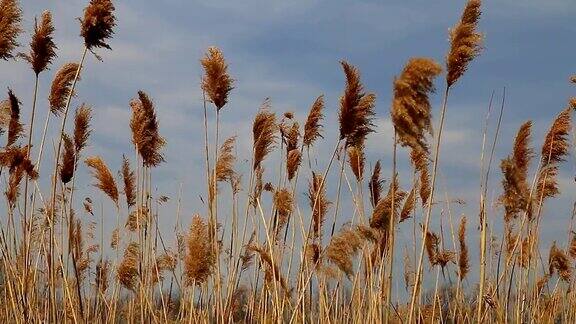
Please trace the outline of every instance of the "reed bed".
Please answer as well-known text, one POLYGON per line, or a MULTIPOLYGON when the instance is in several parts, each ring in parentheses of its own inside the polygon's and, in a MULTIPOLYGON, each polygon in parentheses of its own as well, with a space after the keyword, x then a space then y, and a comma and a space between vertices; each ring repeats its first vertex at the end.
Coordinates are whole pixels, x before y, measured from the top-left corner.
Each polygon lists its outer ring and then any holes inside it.
POLYGON ((120 166, 108 164, 103 156, 85 154, 92 132, 91 119, 98 112, 82 102, 75 86, 98 65, 86 64, 86 56, 105 57, 116 27, 115 8, 111 0, 90 0, 80 20, 79 61, 51 67, 58 51, 52 14, 45 10, 35 22, 28 50, 16 40, 25 28, 18 0, 0 0, 0 59, 30 66, 35 89, 17 95, 10 88, 0 106, 0 129, 7 142, 0 151, 0 170, 6 205, 0 220, 0 321, 19 323, 113 323, 117 322, 178 323, 379 323, 576 323, 575 263, 576 241, 572 217, 566 239, 560 237, 543 251, 540 247, 542 209, 560 195, 561 167, 572 149, 574 97, 569 99, 567 108, 559 107, 539 151, 532 146, 533 121, 520 125, 507 156, 499 163, 502 181, 489 190, 499 192, 495 208, 488 208, 488 178, 492 168, 505 103, 504 94, 495 132, 484 131, 480 162, 481 176, 477 214, 453 219, 449 196, 437 184, 449 95, 473 67, 474 59, 481 54, 483 36, 479 30, 481 0, 469 0, 451 32, 444 65, 428 57, 410 57, 393 82, 389 117, 393 125, 393 154, 388 157, 392 170, 385 170, 381 161, 370 161, 365 152, 367 138, 380 131, 375 125, 376 94, 365 89, 359 68, 341 60, 344 81, 337 112, 325 106, 324 94, 311 101, 309 113, 299 120, 293 112, 276 113, 269 98, 257 109, 252 126, 252 152, 237 154, 237 136, 219 124, 234 107, 229 95, 240 85, 230 73, 222 50, 211 46, 199 63, 204 73, 200 85, 204 100, 194 108, 203 109, 205 178, 204 203, 197 210, 181 213, 179 196, 174 231, 161 231, 165 217, 159 207, 171 198, 157 194, 153 178, 156 168, 166 163, 164 150, 170 139, 164 138, 152 94, 139 90, 125 105, 132 113, 129 121, 131 150, 123 153, 120 166), (38 97, 39 75, 55 68, 48 99, 49 109, 41 136, 35 136, 38 97), (77 197, 78 173, 88 173, 92 179, 94 196, 101 195, 113 212, 105 217, 94 197, 77 197), (438 121, 433 120, 433 103, 438 78, 445 78, 438 121), (324 119, 328 114, 338 118, 338 137, 325 139, 324 119), (47 142, 54 142, 54 160, 50 169, 39 169, 47 142), (409 158, 411 172, 400 175, 397 163, 399 154, 409 158), (313 156, 316 146, 335 145, 328 156, 313 156), (32 109, 28 125, 20 119, 21 109, 32 109), (242 173, 237 160, 250 159, 248 172, 242 173), (31 107, 21 105, 18 95, 30 97, 31 107), (470 247, 478 245, 479 259, 471 259, 470 247), (402 227, 413 234, 407 239, 397 235, 402 227), (56 128, 56 138, 46 138, 52 128, 56 128), (112 232, 104 232, 104 222, 113 226, 112 232), (344 206, 342 197, 350 197, 352 204, 344 206), (404 285, 404 292, 392 288, 404 285))

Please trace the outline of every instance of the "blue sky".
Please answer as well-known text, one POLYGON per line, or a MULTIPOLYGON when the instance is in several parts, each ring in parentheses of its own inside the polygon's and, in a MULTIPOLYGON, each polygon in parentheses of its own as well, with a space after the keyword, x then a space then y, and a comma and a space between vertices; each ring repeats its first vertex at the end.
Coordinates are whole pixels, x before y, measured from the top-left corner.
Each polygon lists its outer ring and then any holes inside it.
MULTIPOLYGON (((377 94, 377 133, 370 136, 367 149, 370 164, 382 158, 385 177, 389 178, 392 145, 389 109, 393 77, 399 73, 407 59, 413 56, 428 56, 442 62, 448 47, 448 30, 458 19, 465 2, 452 0, 326 1, 313 0, 273 1, 258 0, 236 1, 144 1, 117 1, 118 26, 111 42, 112 51, 98 51, 103 63, 89 56, 74 105, 85 101, 94 107, 94 132, 88 154, 100 154, 113 169, 118 169, 122 153, 131 154, 128 123, 130 114, 129 102, 140 88, 149 93, 156 103, 161 133, 169 140, 165 151, 167 163, 153 172, 159 192, 173 198, 166 208, 166 214, 172 214, 179 186, 183 186, 183 217, 205 210, 197 196, 203 195, 203 115, 199 83, 202 72, 199 61, 208 46, 214 45, 221 48, 229 64, 230 72, 236 81, 229 103, 221 113, 223 137, 239 135, 240 170, 249 157, 251 121, 263 99, 270 96, 275 112, 294 111, 299 120, 303 120, 311 103, 320 93, 326 96, 325 140, 315 147, 315 155, 327 157, 336 138, 338 98, 343 88, 344 78, 338 62, 344 58, 360 69, 366 89, 377 94)), ((490 93, 495 90, 498 103, 502 87, 507 86, 507 99, 500 140, 497 145, 488 198, 494 200, 500 191, 498 162, 510 151, 513 136, 520 124, 527 119, 534 120, 534 144, 538 148, 551 121, 576 91, 568 82, 569 76, 576 73, 574 17, 576 6, 573 0, 486 0, 480 27, 486 38, 482 55, 471 64, 469 71, 453 89, 449 104, 446 130, 441 159, 440 193, 465 199, 468 205, 452 210, 456 221, 463 212, 468 215, 471 230, 476 226, 482 126, 490 93)), ((39 125, 47 112, 47 92, 54 73, 64 62, 79 59, 82 48, 77 19, 88 1, 68 0, 23 0, 25 30, 32 31, 33 17, 46 9, 53 11, 59 56, 51 70, 41 76, 39 125)), ((561 172, 562 197, 548 204, 544 212, 543 247, 560 235, 564 239, 573 199, 575 164, 571 156, 561 172)), ((26 64, 1 61, 0 88, 13 87, 23 103, 24 121, 28 121, 33 75, 26 64)), ((400 151, 400 174, 410 175, 405 150, 400 151)), ((86 176, 78 187, 87 194, 93 192, 86 176)), ((490 209, 490 219, 500 220, 501 209, 490 209)), ((438 115, 440 95, 433 96, 434 116, 438 115)), ((30 35, 23 35, 20 42, 27 45, 30 35)), ((495 112, 491 120, 491 137, 495 126, 495 112)), ((270 162, 270 177, 278 166, 270 162)), ((349 197, 342 202, 351 210, 349 197)), ((167 216, 164 222, 170 224, 172 216, 167 216)), ((438 88, 444 85, 439 77, 438 88)))

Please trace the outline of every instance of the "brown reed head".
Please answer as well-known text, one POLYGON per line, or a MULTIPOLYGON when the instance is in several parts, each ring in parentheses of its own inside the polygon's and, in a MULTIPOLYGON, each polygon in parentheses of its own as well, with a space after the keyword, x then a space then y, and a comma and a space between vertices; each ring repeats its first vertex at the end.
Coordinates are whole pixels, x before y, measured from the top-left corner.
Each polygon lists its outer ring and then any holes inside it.
POLYGON ((201 59, 201 63, 204 69, 204 75, 202 81, 202 88, 208 96, 210 100, 216 107, 218 111, 226 105, 229 93, 233 88, 233 80, 228 73, 228 68, 221 50, 216 47, 210 47, 205 55, 205 57, 201 59))
POLYGON ((363 180, 364 173, 365 159, 364 149, 364 145, 357 146, 351 146, 347 148, 348 156, 348 161, 351 168, 355 176, 357 181, 360 182, 363 180))
POLYGON ((84 10, 84 17, 80 20, 81 26, 81 32, 80 34, 84 39, 85 46, 90 50, 94 48, 101 47, 111 49, 106 41, 111 38, 114 32, 113 29, 116 24, 116 19, 114 15, 115 8, 111 0, 91 0, 88 6, 84 10))
MULTIPOLYGON (((530 190, 527 179, 529 166, 530 162, 534 155, 533 151, 530 145, 532 121, 528 121, 521 126, 517 133, 515 140, 512 154, 501 161, 501 169, 504 175, 502 182, 504 191, 499 200, 504 205, 505 211, 504 219, 508 222, 513 218, 517 217, 520 211, 531 212, 531 204, 529 200, 530 190)), ((531 217, 530 212, 527 216, 531 217)))
POLYGON ((0 151, 0 166, 8 168, 9 174, 8 185, 5 193, 10 207, 14 207, 17 201, 19 194, 19 186, 25 174, 26 175, 33 180, 38 178, 38 174, 34 166, 28 157, 29 148, 28 146, 20 147, 14 145, 6 148, 4 151, 0 151))
POLYGON ((100 259, 96 266, 95 284, 96 288, 98 291, 103 293, 107 291, 108 285, 108 281, 110 270, 110 263, 108 260, 104 260, 100 259))
POLYGON ((344 92, 340 99, 339 121, 340 123, 340 140, 346 140, 346 146, 357 146, 363 144, 367 135, 372 132, 374 132, 372 119, 373 121, 376 97, 373 93, 365 93, 360 78, 359 70, 345 61, 340 61, 346 77, 346 84, 344 92))
POLYGON ((119 200, 119 196, 117 186, 114 178, 112 174, 107 166, 101 158, 97 156, 93 156, 86 159, 85 162, 86 164, 91 170, 92 175, 97 181, 95 185, 98 188, 104 193, 118 206, 119 200))
POLYGON ((123 257, 117 269, 117 277, 120 283, 127 289, 134 291, 136 291, 137 286, 141 275, 139 268, 139 264, 140 254, 141 253, 139 244, 135 242, 131 242, 125 250, 123 257))
POLYGON ((7 146, 10 146, 16 143, 16 142, 20 137, 23 132, 23 127, 20 121, 20 105, 22 104, 10 88, 8 90, 8 99, 0 103, 0 110, 10 111, 9 118, 8 127, 7 146))
POLYGON ((216 179, 218 182, 227 181, 231 182, 236 174, 234 170, 234 165, 236 158, 233 151, 236 140, 236 135, 225 140, 225 141, 220 147, 216 164, 216 179))
POLYGON ((254 153, 253 162, 253 167, 255 171, 260 166, 262 162, 275 146, 276 138, 276 132, 278 128, 276 121, 276 117, 274 113, 270 111, 270 102, 269 98, 266 98, 259 110, 253 122, 253 149, 254 153))
POLYGON ((470 268, 468 250, 465 238, 466 238, 466 225, 467 219, 464 215, 461 219, 458 232, 459 252, 458 258, 459 278, 461 282, 469 272, 470 268))
POLYGON ((428 153, 428 148, 426 134, 432 134, 431 107, 429 96, 435 89, 433 81, 440 73, 442 69, 435 61, 429 58, 411 58, 406 64, 401 73, 394 81, 394 93, 391 111, 391 116, 395 130, 398 135, 398 141, 403 146, 408 146, 415 150, 420 150, 428 153))
POLYGON ((287 156, 286 163, 287 172, 288 180, 290 181, 294 178, 299 167, 301 163, 302 155, 299 149, 294 149, 290 151, 289 151, 287 156))
POLYGON ((92 109, 87 104, 83 104, 78 108, 77 108, 75 113, 74 120, 74 145, 76 153, 79 154, 87 145, 89 137, 91 134, 90 124, 92 116, 91 117, 92 109))
POLYGON ((66 134, 63 134, 63 139, 64 149, 61 160, 62 161, 62 165, 60 169, 60 178, 62 183, 66 184, 72 180, 74 174, 76 161, 76 153, 74 147, 74 143, 70 137, 66 134))
POLYGON ((56 50, 57 48, 53 40, 53 34, 55 30, 53 25, 51 11, 44 11, 39 24, 37 20, 35 21, 34 32, 30 45, 30 52, 27 54, 20 54, 24 59, 30 63, 33 70, 37 75, 44 71, 56 56, 56 50))
POLYGON ((305 123, 303 139, 303 145, 309 147, 315 142, 317 138, 322 138, 321 129, 322 127, 321 122, 324 116, 323 114, 324 104, 324 95, 320 95, 316 99, 311 107, 305 123))
POLYGON ((130 125, 132 133, 132 141, 143 160, 144 167, 153 167, 157 166, 164 161, 164 157, 161 151, 166 144, 165 139, 159 133, 159 124, 157 120, 154 104, 147 94, 142 91, 138 91, 138 98, 131 100, 130 104, 132 111, 132 116, 130 121, 130 125))
POLYGON ((330 242, 325 249, 327 259, 336 265, 349 279, 354 275, 353 267, 353 263, 352 259, 367 241, 367 236, 363 234, 371 231, 360 228, 350 228, 346 227, 333 236, 330 242))
POLYGON ((564 251, 560 249, 556 246, 556 242, 554 242, 550 249, 549 256, 549 274, 552 275, 558 272, 558 276, 563 280, 569 283, 572 275, 572 270, 570 262, 564 251))
POLYGON ((187 253, 184 261, 185 269, 185 276, 187 285, 200 285, 206 282, 213 272, 214 265, 216 261, 214 254, 214 249, 209 239, 209 231, 208 226, 205 222, 198 214, 192 217, 192 223, 190 227, 189 234, 187 238, 187 253))
POLYGON ((394 182, 391 182, 386 196, 381 198, 374 209, 370 221, 370 227, 377 229, 382 233, 384 237, 388 236, 390 221, 390 217, 394 217, 395 219, 399 216, 400 208, 405 197, 406 197, 406 193, 400 187, 398 179, 398 176, 394 177, 394 182))
POLYGON ((379 201, 383 186, 384 182, 380 177, 381 171, 381 162, 382 161, 378 160, 375 165, 371 176, 369 184, 370 199, 373 209, 379 201))
MULTIPOLYGON (((73 96, 72 89, 71 89, 73 81, 79 69, 79 65, 76 63, 66 63, 58 70, 51 85, 51 89, 49 97, 50 109, 53 114, 58 115, 64 111, 69 96, 73 96)), ((79 75, 78 78, 79 81, 79 75)))
POLYGON ((477 27, 481 13, 481 0, 468 0, 465 8, 459 21, 450 31, 449 40, 450 38, 450 49, 446 58, 447 76, 446 78, 448 87, 452 86, 466 71, 470 62, 480 54, 483 37, 483 35, 477 31, 477 27))
POLYGON ((294 206, 294 200, 290 191, 286 188, 282 188, 274 192, 273 202, 277 212, 277 222, 275 226, 275 237, 277 238, 288 221, 293 210, 294 206))
POLYGON ((426 205, 430 196, 431 191, 431 187, 429 169, 429 163, 430 161, 427 153, 420 149, 412 149, 410 155, 411 161, 414 166, 415 171, 418 175, 419 191, 422 206, 426 205))
POLYGON ((439 249, 440 242, 440 238, 433 232, 429 231, 426 233, 425 244, 426 251, 430 264, 434 266, 438 264, 438 256, 440 252, 439 249))
POLYGON ((320 238, 322 235, 322 226, 331 203, 327 198, 325 189, 326 185, 323 180, 323 176, 312 171, 312 177, 309 183, 309 187, 307 195, 308 196, 309 204, 312 210, 313 232, 313 238, 320 238))
POLYGON ((559 194, 557 179, 559 168, 559 163, 564 161, 568 154, 569 146, 569 140, 568 136, 571 128, 571 116, 573 108, 568 107, 559 114, 554 121, 549 131, 546 136, 541 153, 541 166, 537 182, 536 203, 547 198, 553 197, 559 194))
POLYGON ((0 0, 0 59, 6 60, 13 58, 12 52, 18 45, 17 38, 21 30, 22 12, 17 0, 0 0))
POLYGON ((402 222, 410 218, 413 211, 415 210, 417 197, 418 181, 416 181, 413 187, 407 195, 400 213, 400 217, 399 222, 402 222))
POLYGON ((137 192, 136 185, 136 178, 135 173, 130 167, 130 163, 128 158, 123 154, 123 160, 121 172, 122 177, 124 185, 124 192, 128 209, 132 208, 136 203, 136 196, 137 192))

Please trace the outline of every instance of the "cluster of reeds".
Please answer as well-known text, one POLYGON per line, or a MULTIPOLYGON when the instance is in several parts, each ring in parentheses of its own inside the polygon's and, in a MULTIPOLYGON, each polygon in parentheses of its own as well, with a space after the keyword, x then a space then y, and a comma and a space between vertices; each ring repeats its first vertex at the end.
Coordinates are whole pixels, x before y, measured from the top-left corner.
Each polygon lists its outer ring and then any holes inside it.
POLYGON ((88 52, 100 59, 94 50, 107 49, 117 24, 111 0, 90 0, 79 23, 83 50, 79 61, 66 63, 54 71, 42 135, 34 138, 39 76, 49 69, 58 52, 51 13, 46 10, 34 24, 29 49, 17 54, 23 19, 18 0, 0 0, 0 60, 21 60, 34 71, 34 89, 30 89, 31 105, 24 104, 10 88, 0 105, 0 132, 6 135, 6 143, 0 151, 6 205, 0 225, 0 322, 70 322, 305 323, 320 322, 453 323, 494 322, 572 323, 576 321, 576 294, 575 289, 576 235, 571 220, 565 241, 559 235, 549 248, 541 249, 540 233, 543 210, 560 192, 561 168, 571 149, 572 113, 576 106, 575 97, 555 118, 537 155, 531 144, 533 121, 522 123, 513 142, 512 153, 501 160, 502 188, 494 209, 487 208, 488 180, 505 104, 504 95, 491 150, 486 147, 487 125, 481 150, 480 203, 477 218, 462 215, 457 226, 451 216, 461 202, 436 194, 443 132, 449 94, 481 50, 482 34, 478 32, 481 0, 469 0, 457 25, 450 31, 443 100, 437 127, 433 127, 433 95, 443 66, 430 58, 411 57, 394 80, 390 116, 394 129, 393 154, 372 163, 365 152, 367 138, 376 131, 376 94, 366 91, 358 67, 341 60, 344 84, 337 113, 326 108, 324 94, 312 99, 308 115, 300 121, 293 111, 277 115, 268 97, 257 110, 252 125, 252 152, 237 155, 236 144, 243 136, 219 127, 233 106, 232 94, 236 84, 222 50, 211 46, 200 61, 204 116, 205 190, 200 194, 205 205, 181 215, 179 192, 174 230, 167 234, 159 229, 168 216, 160 207, 171 199, 156 192, 152 178, 155 168, 164 163, 167 141, 161 134, 161 111, 147 92, 139 91, 125 105, 131 112, 130 125, 132 150, 122 155, 122 163, 115 168, 99 156, 86 153, 90 140, 93 109, 80 102, 69 124, 67 115, 80 96, 75 86, 84 72, 88 52), (314 156, 323 137, 324 115, 338 116, 339 134, 329 158, 319 162, 314 156), (57 119, 52 170, 40 170, 52 118, 57 119), (94 189, 89 197, 77 198, 78 173, 90 172, 94 189), (408 174, 399 174, 397 159, 405 147, 413 170, 408 174), (251 158, 247 176, 235 161, 251 158), (480 249, 478 261, 470 251, 477 236, 480 249), (403 250, 403 276, 397 271, 399 250, 403 250), (27 126, 19 117, 29 108, 31 119, 27 126), (94 203, 98 192, 108 202, 94 203), (413 233, 406 241, 398 232, 413 233), (351 207, 342 203, 346 196, 352 200, 351 207), (405 292, 395 288, 404 280, 405 292))

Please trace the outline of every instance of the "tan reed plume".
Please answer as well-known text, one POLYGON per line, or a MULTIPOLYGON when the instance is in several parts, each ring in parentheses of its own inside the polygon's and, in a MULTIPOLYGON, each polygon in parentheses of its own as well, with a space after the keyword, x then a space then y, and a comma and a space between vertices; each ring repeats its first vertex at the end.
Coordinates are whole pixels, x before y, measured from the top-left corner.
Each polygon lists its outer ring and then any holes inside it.
POLYGON ((456 254, 455 252, 448 250, 442 250, 441 252, 440 250, 436 256, 436 260, 437 264, 441 266, 444 269, 448 263, 453 263, 455 262, 456 254))
POLYGON ((276 117, 274 113, 270 111, 270 102, 269 98, 266 98, 259 110, 253 122, 253 148, 254 152, 253 165, 254 171, 258 168, 262 162, 275 146, 277 126, 276 121, 276 117))
POLYGON ((275 230, 275 237, 277 237, 287 223, 292 212, 294 207, 294 201, 291 192, 285 188, 281 188, 283 189, 276 190, 273 197, 274 205, 276 209, 278 217, 277 218, 277 222, 275 230))
POLYGON ((113 29, 116 25, 114 13, 115 8, 111 0, 91 0, 88 6, 84 10, 84 17, 80 20, 81 26, 81 32, 80 34, 84 39, 85 46, 90 50, 94 48, 101 47, 111 49, 106 41, 111 38, 114 32, 113 29))
POLYGON ((463 216, 460 222, 458 234, 459 250, 458 260, 459 274, 459 278, 461 282, 464 279, 468 273, 470 269, 468 250, 465 238, 466 232, 466 227, 467 217, 463 216))
POLYGON ((291 151, 298 148, 299 139, 300 139, 299 125, 297 121, 294 121, 290 127, 288 127, 282 122, 279 128, 283 141, 286 145, 286 149, 287 155, 291 151))
POLYGON ((315 142, 317 138, 322 138, 321 129, 322 127, 321 122, 323 118, 324 100, 324 96, 320 95, 316 99, 311 107, 305 123, 303 139, 303 146, 309 147, 315 142))
POLYGON ((89 137, 91 134, 90 124, 92 116, 91 115, 92 110, 87 104, 83 104, 78 108, 77 108, 75 113, 74 120, 74 145, 76 153, 78 154, 86 147, 89 137))
POLYGON ((97 156, 93 156, 86 159, 85 162, 86 164, 91 170, 92 175, 96 178, 97 182, 95 185, 98 188, 103 192, 118 206, 119 200, 119 196, 117 186, 114 178, 112 174, 107 166, 101 158, 97 156))
POLYGON ((369 241, 375 241, 377 234, 373 232, 370 228, 360 226, 356 228, 352 228, 346 227, 333 236, 326 248, 326 256, 328 260, 335 264, 340 270, 346 274, 349 279, 354 275, 352 259, 360 250, 365 243, 369 241))
POLYGON ((123 258, 121 262, 117 268, 117 276, 121 284, 127 289, 134 291, 136 291, 137 286, 141 275, 139 270, 139 266, 140 248, 139 244, 135 242, 131 242, 125 250, 123 258))
POLYGON ((219 150, 218 157, 216 164, 216 179, 218 182, 229 181, 231 182, 236 173, 233 169, 236 158, 233 151, 236 140, 235 136, 227 139, 221 146, 219 150))
POLYGON ((286 164, 288 180, 291 181, 294 177, 301 163, 302 155, 299 149, 294 149, 290 151, 289 150, 287 157, 286 164))
POLYGON ((394 93, 391 111, 391 117, 396 131, 398 135, 398 141, 403 146, 408 146, 415 150, 419 150, 428 153, 428 147, 426 133, 432 134, 431 111, 431 107, 429 95, 435 91, 433 81, 440 73, 442 69, 438 63, 431 59, 427 58, 411 58, 406 64, 401 73, 394 81, 394 93))
POLYGON ((439 247, 440 241, 438 235, 430 231, 429 230, 426 234, 426 242, 425 246, 428 257, 430 264, 434 266, 438 264, 439 247))
POLYGON ((209 239, 209 230, 207 225, 203 219, 198 215, 193 215, 192 222, 187 239, 187 253, 184 261, 186 282, 189 285, 200 285, 205 282, 213 274, 214 265, 216 261, 213 246, 209 239))
POLYGON ((130 121, 130 125, 132 132, 132 141, 143 160, 144 167, 154 167, 165 161, 163 155, 160 151, 165 146, 166 142, 164 138, 159 133, 159 125, 157 119, 154 105, 152 101, 146 93, 142 91, 138 91, 138 98, 131 100, 130 104, 132 111, 132 116, 130 121))
POLYGON ((208 96, 210 100, 216 107, 218 111, 226 105, 229 93, 233 88, 233 80, 227 72, 227 65, 220 49, 216 47, 210 47, 201 62, 205 73, 202 80, 202 88, 208 96))
POLYGON ((549 274, 552 275, 557 272, 560 278, 569 283, 572 275, 572 269, 569 260, 564 251, 556 247, 556 242, 554 242, 550 249, 549 256, 549 274))
POLYGON ((348 156, 349 157, 348 161, 351 168, 358 182, 361 182, 363 178, 365 162, 364 145, 360 145, 356 146, 351 146, 347 148, 348 156))
POLYGON ((376 96, 372 93, 365 93, 364 88, 360 80, 360 75, 358 69, 345 61, 340 61, 346 77, 346 84, 344 92, 340 99, 339 121, 340 125, 340 140, 346 140, 346 146, 354 146, 363 145, 366 137, 370 133, 374 131, 372 121, 374 114, 376 96))
POLYGON ((532 121, 528 121, 521 126, 516 135, 512 154, 506 158, 502 160, 500 167, 504 175, 502 182, 503 189, 503 193, 499 199, 504 206, 505 210, 504 220, 508 222, 513 218, 517 218, 520 211, 528 212, 528 216, 531 217, 531 202, 528 201, 530 194, 529 184, 527 180, 529 165, 531 160, 534 155, 532 148, 530 146, 532 121))
POLYGON ((21 135, 23 131, 23 126, 20 122, 20 101, 9 87, 8 92, 8 99, 0 103, 0 109, 2 110, 9 111, 8 131, 7 142, 7 146, 13 145, 18 139, 21 135))
POLYGON ((396 175, 394 183, 390 183, 387 195, 379 200, 373 211, 370 221, 370 227, 377 229, 387 237, 390 223, 390 218, 394 213, 394 218, 397 218, 399 214, 399 210, 406 195, 406 193, 400 189, 398 178, 396 175), (394 198, 394 210, 392 210, 392 201, 394 198))
POLYGON ((430 178, 429 169, 429 158, 427 154, 423 151, 419 149, 412 149, 410 154, 411 160, 415 170, 419 176, 419 193, 421 200, 422 206, 425 206, 430 196, 431 190, 430 178))
POLYGON ((379 201, 384 181, 380 178, 381 170, 381 163, 379 159, 375 165, 373 170, 369 184, 370 199, 373 209, 379 201))
POLYGON ((67 134, 63 134, 63 138, 64 150, 62 154, 61 162, 62 164, 60 170, 60 178, 62 183, 66 184, 72 180, 74 174, 75 168, 76 158, 76 154, 74 146, 74 142, 72 140, 67 134))
POLYGON ((418 182, 416 182, 413 187, 408 194, 404 202, 404 204, 401 210, 399 222, 402 222, 410 218, 412 213, 414 210, 416 206, 416 202, 417 198, 416 194, 418 187, 418 182))
POLYGON ((37 75, 44 71, 56 56, 56 50, 57 48, 53 40, 53 34, 55 30, 53 25, 51 12, 47 11, 44 11, 39 25, 37 20, 35 20, 34 33, 30 45, 30 52, 27 54, 20 54, 24 59, 30 63, 33 70, 37 75))
POLYGON ((11 146, 0 152, 0 166, 8 168, 9 173, 9 177, 7 189, 5 193, 8 201, 11 207, 15 206, 19 193, 19 186, 24 175, 28 175, 29 178, 34 180, 38 178, 38 174, 36 171, 34 166, 28 157, 28 153, 29 147, 27 146, 21 147, 15 146, 11 146))
POLYGON ((446 60, 447 75, 446 79, 448 88, 452 86, 466 71, 470 62, 480 54, 483 35, 476 30, 481 13, 481 0, 469 0, 467 3, 460 20, 450 31, 450 49, 447 55, 446 60))
POLYGON ((6 60, 12 58, 13 58, 12 51, 19 45, 17 41, 18 34, 21 32, 21 27, 22 13, 17 0, 0 0, 0 59, 6 60))
POLYGON ((282 276, 280 268, 270 254, 268 250, 253 244, 247 247, 254 252, 258 253, 262 262, 265 266, 265 279, 266 283, 271 284, 275 281, 279 283, 285 294, 288 295, 290 292, 286 279, 282 276))
POLYGON ((148 207, 140 207, 136 210, 132 210, 129 214, 125 226, 129 231, 134 232, 144 227, 150 222, 151 216, 148 207))
MULTIPOLYGON (((51 85, 51 89, 49 97, 50 109, 54 115, 58 115, 63 112, 66 106, 67 99, 70 95, 73 80, 78 70, 79 66, 77 63, 66 63, 58 70, 51 85)), ((78 75, 78 80, 80 78, 78 75)))
POLYGON ((537 188, 536 205, 541 200, 556 196, 559 192, 557 178, 559 167, 559 163, 564 161, 568 154, 569 146, 568 135, 571 128, 571 118, 572 108, 568 107, 559 114, 555 120, 546 136, 541 153, 541 167, 537 182, 537 188))
POLYGON ((135 173, 130 167, 130 162, 128 158, 123 154, 123 160, 121 172, 122 177, 124 185, 124 194, 126 199, 126 203, 129 209, 136 204, 136 178, 135 173))
POLYGON ((309 187, 307 195, 308 196, 309 204, 312 209, 313 234, 314 238, 320 238, 322 235, 322 226, 331 203, 326 196, 325 186, 322 175, 312 172, 312 177, 309 183, 309 187))

